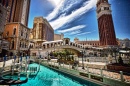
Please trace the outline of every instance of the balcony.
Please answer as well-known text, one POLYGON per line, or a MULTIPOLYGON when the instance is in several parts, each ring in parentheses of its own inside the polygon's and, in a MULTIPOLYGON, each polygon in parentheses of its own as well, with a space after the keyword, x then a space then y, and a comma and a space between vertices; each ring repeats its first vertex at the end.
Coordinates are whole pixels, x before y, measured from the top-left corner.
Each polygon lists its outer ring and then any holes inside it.
POLYGON ((11 35, 10 38, 15 38, 17 36, 15 35, 11 35))

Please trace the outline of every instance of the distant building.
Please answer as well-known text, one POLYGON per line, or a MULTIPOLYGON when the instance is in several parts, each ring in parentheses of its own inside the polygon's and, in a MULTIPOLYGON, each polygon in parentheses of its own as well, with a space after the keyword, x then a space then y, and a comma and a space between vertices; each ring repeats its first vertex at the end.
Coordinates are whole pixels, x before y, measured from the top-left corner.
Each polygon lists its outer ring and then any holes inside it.
POLYGON ((84 46, 86 48, 99 47, 100 46, 100 42, 97 40, 91 40, 81 41, 77 38, 75 38, 74 41, 75 43, 80 44, 84 46))
POLYGON ((35 41, 42 41, 40 42, 49 41, 54 41, 54 31, 50 24, 49 24, 47 20, 42 17, 35 17, 34 19, 32 33, 31 31, 32 35, 31 33, 32 37, 32 39, 35 41))
POLYGON ((30 5, 30 0, 0 0, 0 3, 4 6, 9 8, 9 12, 6 14, 8 14, 7 19, 6 23, 7 21, 7 23, 12 22, 19 22, 26 26, 27 26, 28 22, 29 13, 30 5))
POLYGON ((99 31, 100 45, 102 46, 109 47, 113 46, 117 46, 116 36, 115 33, 113 21, 111 11, 111 7, 108 1, 109 0, 97 0, 97 5, 96 3, 97 8, 97 12, 98 26, 99 31))
POLYGON ((29 38, 30 29, 24 25, 20 23, 16 22, 12 23, 10 23, 6 24, 5 29, 3 34, 3 38, 8 41, 9 41, 10 45, 9 43, 9 51, 8 55, 12 56, 13 55, 17 55, 15 54, 20 55, 24 55, 28 53, 29 38))
POLYGON ((120 49, 121 48, 130 48, 130 39, 126 38, 127 39, 118 39, 120 49))
POLYGON ((54 34, 54 41, 58 40, 62 40, 64 38, 64 34, 62 33, 60 34, 54 34))
POLYGON ((29 48, 31 49, 30 54, 33 52, 34 53, 35 52, 40 53, 39 50, 40 49, 42 49, 43 45, 42 47, 42 43, 46 42, 47 41, 54 41, 54 30, 53 29, 47 20, 42 17, 35 17, 34 20, 33 25, 33 29, 31 29, 30 38, 29 48))

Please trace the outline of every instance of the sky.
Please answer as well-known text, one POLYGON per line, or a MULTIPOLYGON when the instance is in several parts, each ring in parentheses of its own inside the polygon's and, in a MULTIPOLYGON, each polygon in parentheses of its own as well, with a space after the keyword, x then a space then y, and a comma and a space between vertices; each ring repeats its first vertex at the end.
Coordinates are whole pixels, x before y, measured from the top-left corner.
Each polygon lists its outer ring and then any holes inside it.
MULTIPOLYGON (((76 36, 80 40, 99 40, 98 24, 97 20, 96 9, 96 0, 31 0, 30 12, 29 17, 28 27, 31 28, 33 28, 33 23, 34 17, 41 16, 42 16, 47 19, 50 24, 54 30, 56 34, 60 34, 63 33, 65 38, 70 38, 72 42, 76 36)), ((111 3, 112 15, 115 29, 116 37, 117 38, 122 39, 129 38, 130 40, 130 0, 109 0, 110 5, 111 3)))

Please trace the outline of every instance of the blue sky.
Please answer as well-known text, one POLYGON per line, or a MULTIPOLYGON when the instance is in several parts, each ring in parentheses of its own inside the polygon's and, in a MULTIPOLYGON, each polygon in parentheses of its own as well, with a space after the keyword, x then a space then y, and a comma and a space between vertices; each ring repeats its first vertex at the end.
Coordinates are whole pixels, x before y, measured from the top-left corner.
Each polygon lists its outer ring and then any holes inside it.
MULTIPOLYGON (((73 41, 74 38, 76 37, 80 39, 81 40, 99 40, 98 27, 96 13, 96 0, 31 0, 31 4, 30 11, 28 27, 31 28, 33 27, 33 21, 34 17, 41 16, 42 16, 47 19, 55 31, 55 33, 61 34, 59 33, 64 33, 64 36, 69 38, 73 41)), ((111 5, 112 13, 114 24, 116 35, 116 37, 121 39, 128 38, 130 39, 130 0, 109 0, 109 1, 111 5)))

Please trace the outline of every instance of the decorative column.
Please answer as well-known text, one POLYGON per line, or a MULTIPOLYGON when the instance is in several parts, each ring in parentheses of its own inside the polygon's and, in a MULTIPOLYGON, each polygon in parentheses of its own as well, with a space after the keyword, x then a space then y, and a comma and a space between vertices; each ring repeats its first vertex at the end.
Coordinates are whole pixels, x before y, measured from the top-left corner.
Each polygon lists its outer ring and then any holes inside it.
POLYGON ((123 71, 120 71, 120 78, 122 82, 124 82, 123 71))

